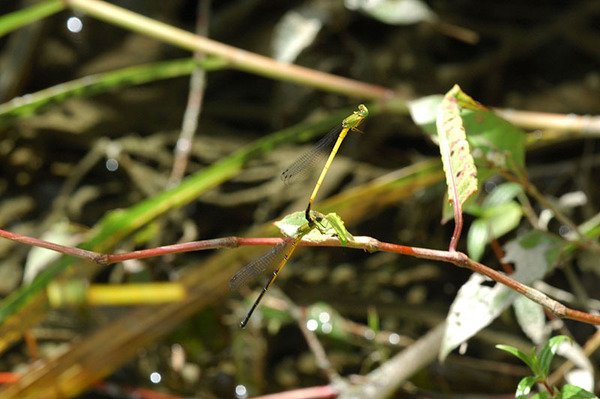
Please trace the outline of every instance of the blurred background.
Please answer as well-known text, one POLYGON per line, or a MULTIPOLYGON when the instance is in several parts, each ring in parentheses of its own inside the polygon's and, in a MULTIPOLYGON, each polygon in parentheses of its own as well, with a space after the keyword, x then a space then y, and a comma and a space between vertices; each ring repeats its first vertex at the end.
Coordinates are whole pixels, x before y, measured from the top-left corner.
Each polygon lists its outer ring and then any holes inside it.
MULTIPOLYGON (((273 58, 394 90, 408 100, 447 92, 455 83, 479 102, 492 107, 568 114, 597 115, 600 111, 600 1, 394 1, 326 0, 275 2, 260 0, 150 2, 129 0, 113 4, 190 32, 204 32, 210 39, 273 58)), ((160 392, 175 397, 227 398, 327 384, 328 377, 318 364, 289 308, 308 307, 307 314, 340 320, 335 333, 321 331, 318 336, 333 369, 343 376, 365 375, 443 321, 459 288, 472 273, 449 265, 385 253, 369 253, 346 248, 299 249, 246 330, 237 327, 263 280, 236 293, 220 288, 195 295, 209 297, 203 305, 190 305, 186 314, 161 329, 160 320, 147 326, 154 332, 134 354, 116 358, 104 382, 84 388, 80 397, 142 397, 160 392)), ((135 206, 178 184, 172 170, 190 90, 189 71, 175 78, 149 78, 143 85, 124 78, 116 87, 104 79, 93 93, 82 90, 63 100, 58 94, 30 113, 0 115, 0 228, 69 245, 84 243, 91 229, 110 212, 135 206)), ((110 252, 123 252, 169 244, 231 236, 279 236, 276 230, 259 230, 288 213, 304 209, 318 170, 304 181, 287 187, 279 179, 280 172, 361 102, 371 105, 368 96, 349 96, 227 68, 206 71, 203 86, 193 88, 203 97, 184 175, 196 174, 272 133, 301 124, 296 137, 247 160, 240 169, 187 202, 163 214, 111 244, 110 252), (302 127, 318 123, 309 137, 302 127)), ((364 134, 349 134, 315 203, 343 204, 343 192, 365 188, 360 207, 339 207, 350 232, 394 243, 446 250, 454 224, 440 224, 445 188, 437 144, 414 123, 406 110, 386 110, 372 114, 361 127, 364 134), (403 183, 391 200, 369 190, 369 182, 390 174, 403 183)), ((74 80, 135 66, 191 57, 190 52, 67 9, 0 37, 0 103, 74 80)), ((493 347, 497 343, 533 346, 508 310, 443 364, 433 361, 420 368, 392 397, 509 397, 526 370, 493 347)), ((539 130, 528 132, 527 175, 549 199, 558 203, 567 193, 576 195, 563 209, 576 225, 597 214, 600 192, 597 184, 599 141, 591 135, 539 130)), ((35 313, 40 317, 22 336, 5 344, 0 370, 18 373, 40 359, 54 358, 114 323, 135 322, 133 306, 56 305, 35 313)), ((216 260, 215 253, 239 250, 225 249, 164 256, 106 266, 86 277, 86 283, 174 282, 216 260)), ((7 299, 49 263, 48 255, 29 246, 0 240, 0 294, 7 299)), ((582 251, 548 276, 547 282, 589 300, 598 299, 598 265, 593 253, 582 251)), ((568 322, 562 329, 583 344, 596 329, 581 323, 568 322)), ((268 248, 252 253, 231 256, 227 276, 268 248)), ((29 1, 1 2, 2 15, 37 4, 29 1)), ((497 268, 499 261, 489 248, 481 262, 497 268)), ((530 227, 524 219, 499 245, 530 227)), ((560 236, 561 223, 551 219, 549 232, 560 236)), ((503 181, 492 176, 489 188, 503 181)), ((88 267, 81 261, 74 269, 88 267)))

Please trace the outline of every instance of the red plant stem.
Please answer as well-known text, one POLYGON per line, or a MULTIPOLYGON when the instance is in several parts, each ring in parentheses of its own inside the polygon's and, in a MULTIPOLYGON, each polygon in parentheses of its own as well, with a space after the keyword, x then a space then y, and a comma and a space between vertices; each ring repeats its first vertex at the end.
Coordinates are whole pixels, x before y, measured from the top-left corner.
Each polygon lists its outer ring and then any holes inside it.
POLYGON ((455 252, 459 241, 462 230, 463 222, 462 217, 462 213, 459 207, 460 205, 458 200, 456 190, 453 186, 454 192, 453 206, 454 212, 454 217, 455 225, 454 229, 449 246, 449 251, 455 252))
POLYGON ((62 245, 12 232, 0 229, 0 237, 6 238, 13 241, 55 251, 67 255, 75 256, 79 258, 88 259, 96 263, 103 264, 107 264, 103 259, 107 256, 105 255, 79 248, 62 245))
POLYGON ((293 390, 256 397, 253 399, 322 399, 337 398, 340 392, 337 389, 330 385, 323 386, 318 386, 293 390))
POLYGON ((555 394, 555 390, 552 386, 548 384, 548 382, 544 380, 545 381, 541 381, 542 385, 543 385, 550 395, 554 395, 555 394))
POLYGON ((501 266, 505 273, 506 273, 510 274, 514 272, 514 269, 511 264, 509 264, 503 261, 505 255, 500 243, 499 243, 497 239, 493 239, 490 243, 490 246, 496 258, 500 263, 501 266))
MULTIPOLYGON (((595 315, 572 309, 552 299, 543 293, 517 281, 506 275, 470 259, 467 255, 461 252, 437 250, 382 242, 370 237, 354 237, 354 240, 347 243, 346 247, 361 249, 372 252, 377 251, 389 252, 421 258, 451 263, 457 266, 470 269, 510 288, 544 307, 558 317, 571 319, 591 324, 600 325, 600 315, 595 315)), ((256 238, 228 237, 171 245, 126 253, 120 254, 102 254, 78 248, 70 247, 6 231, 0 229, 0 236, 18 242, 49 249, 65 254, 82 258, 104 265, 131 259, 140 259, 163 255, 209 249, 230 248, 242 246, 272 246, 283 242, 283 238, 256 238)), ((342 246, 337 238, 331 237, 318 242, 300 241, 299 246, 316 246, 337 247, 342 246)))
POLYGON ((38 343, 36 337, 32 334, 31 330, 27 330, 23 335, 24 341, 28 349, 29 355, 32 359, 41 359, 41 357, 38 343))
MULTIPOLYGON (((251 245, 249 244, 240 244, 238 237, 224 237, 226 238, 221 238, 198 241, 169 245, 147 249, 129 252, 125 253, 105 255, 106 257, 107 264, 115 263, 133 259, 142 259, 171 254, 182 253, 202 250, 224 248, 234 248, 243 245, 251 245)), ((270 241, 266 243, 256 245, 270 245, 270 241)), ((271 239, 274 241, 280 242, 282 240, 276 239, 271 239)))
POLYGON ((559 318, 563 318, 575 320, 591 324, 600 325, 600 315, 595 315, 569 308, 559 302, 556 301, 539 291, 517 281, 504 274, 494 270, 482 264, 472 260, 465 254, 461 252, 441 251, 414 247, 396 246, 396 244, 382 243, 377 247, 383 251, 412 255, 416 257, 442 261, 454 264, 457 266, 468 268, 475 272, 486 276, 497 282, 498 282, 523 295, 547 309, 559 318))
MULTIPOLYGON (((444 168, 448 187, 452 195, 449 195, 452 201, 454 220, 455 225, 449 246, 449 251, 453 252, 456 251, 462 230, 463 225, 462 212, 462 203, 461 205, 457 185, 457 178, 459 171, 454 171, 452 163, 452 151, 448 142, 448 139, 442 140, 440 138, 440 144, 439 148, 444 164, 444 168)), ((457 111, 460 109, 457 103, 457 99, 447 93, 442 102, 442 107, 447 108, 451 113, 455 106, 457 111)), ((442 128, 438 125, 438 134, 441 135, 442 128)), ((457 87, 456 85, 452 90, 454 91, 457 87)))

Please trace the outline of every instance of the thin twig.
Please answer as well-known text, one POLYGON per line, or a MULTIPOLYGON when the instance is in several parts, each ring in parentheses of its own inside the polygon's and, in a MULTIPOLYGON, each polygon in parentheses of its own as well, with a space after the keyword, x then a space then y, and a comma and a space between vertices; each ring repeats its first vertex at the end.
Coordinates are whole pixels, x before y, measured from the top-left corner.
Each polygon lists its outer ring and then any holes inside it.
POLYGON ((74 10, 128 29, 157 39, 188 50, 221 57, 229 66, 244 71, 280 80, 298 83, 304 86, 309 86, 354 97, 373 99, 383 99, 401 96, 399 93, 384 87, 365 83, 292 64, 288 64, 254 53, 230 46, 183 30, 102 1, 96 0, 64 0, 66 4, 74 10))
POLYGON ((576 236, 580 244, 585 246, 587 249, 591 249, 596 252, 600 252, 600 244, 585 236, 580 230, 575 223, 570 220, 563 212, 543 195, 538 189, 523 173, 515 174, 505 170, 499 169, 501 175, 508 180, 519 184, 544 207, 551 210, 556 218, 558 220, 569 228, 576 236))
POLYGON ((521 207, 525 216, 529 221, 530 224, 535 228, 539 228, 539 218, 536 213, 528 197, 524 193, 520 193, 516 196, 521 205, 521 207))
POLYGON ((446 323, 442 322, 419 339, 413 344, 387 361, 378 368, 370 373, 362 380, 360 385, 353 385, 347 387, 340 392, 339 398, 386 398, 391 397, 401 384, 426 365, 434 361, 438 354, 446 328, 446 323))
MULTIPOLYGON (((183 119, 181 132, 176 144, 172 170, 168 180, 167 187, 171 188, 178 185, 185 173, 192 146, 192 142, 198 126, 198 121, 202 106, 205 91, 206 81, 206 72, 204 68, 198 67, 193 72, 190 79, 190 89, 188 95, 188 100, 183 119)), ((198 4, 196 23, 196 34, 207 37, 208 33, 210 6, 210 0, 201 0, 198 4)), ((206 56, 199 52, 194 52, 194 58, 201 62, 206 56)))
POLYGON ((6 238, 13 241, 29 245, 48 249, 67 255, 89 260, 96 263, 103 265, 107 264, 106 259, 107 255, 101 254, 93 251, 89 251, 84 249, 62 245, 39 239, 0 229, 0 237, 6 238))
POLYGON ((593 136, 597 137, 600 133, 600 116, 568 114, 562 114, 508 109, 493 108, 493 110, 502 117, 512 123, 525 129, 560 130, 558 131, 579 133, 582 135, 593 136))
MULTIPOLYGON (((309 330, 307 326, 306 309, 302 309, 297 316, 297 323, 307 343, 317 362, 318 367, 327 375, 328 379, 331 383, 339 383, 342 379, 338 372, 334 369, 324 349, 314 331, 309 330)), ((293 314, 297 312, 292 312, 293 314)))
POLYGON ((600 312, 600 300, 596 299, 590 299, 585 303, 579 303, 577 297, 573 294, 569 292, 559 288, 553 286, 543 281, 538 281, 533 284, 533 287, 563 302, 575 304, 586 307, 590 310, 595 311, 596 313, 600 312))
MULTIPOLYGON (((525 296, 548 310, 558 317, 575 320, 586 323, 600 325, 600 316, 572 309, 550 298, 542 292, 517 281, 508 276, 471 259, 465 254, 461 252, 437 250, 382 242, 370 237, 358 236, 346 243, 345 247, 366 250, 371 252, 380 251, 395 253, 423 259, 435 260, 453 264, 486 276, 525 296)), ((6 231, 0 229, 0 236, 14 241, 49 249, 65 254, 80 257, 104 265, 130 259, 139 259, 168 254, 210 249, 227 248, 242 246, 255 246, 276 245, 283 242, 283 238, 256 238, 228 237, 177 244, 120 254, 102 254, 78 248, 70 247, 6 231)), ((315 246, 338 247, 343 246, 337 238, 331 237, 318 242, 300 241, 299 246, 315 246)))

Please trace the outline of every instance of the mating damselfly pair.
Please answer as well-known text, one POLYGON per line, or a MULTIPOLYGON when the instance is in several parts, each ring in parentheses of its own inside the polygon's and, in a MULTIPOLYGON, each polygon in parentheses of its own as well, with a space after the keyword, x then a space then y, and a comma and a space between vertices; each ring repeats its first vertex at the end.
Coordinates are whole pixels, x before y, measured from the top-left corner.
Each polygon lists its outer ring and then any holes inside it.
POLYGON ((327 173, 344 139, 349 131, 359 131, 358 127, 368 115, 368 108, 362 103, 354 112, 333 128, 310 150, 302 155, 281 174, 281 178, 287 185, 310 169, 323 152, 333 146, 310 196, 305 213, 306 223, 298 228, 293 237, 289 237, 262 256, 247 264, 230 279, 230 289, 238 289, 272 266, 274 271, 241 323, 241 327, 245 327, 253 313, 269 288, 273 285, 279 274, 291 257, 304 236, 317 227, 318 220, 312 211, 312 206, 327 173))

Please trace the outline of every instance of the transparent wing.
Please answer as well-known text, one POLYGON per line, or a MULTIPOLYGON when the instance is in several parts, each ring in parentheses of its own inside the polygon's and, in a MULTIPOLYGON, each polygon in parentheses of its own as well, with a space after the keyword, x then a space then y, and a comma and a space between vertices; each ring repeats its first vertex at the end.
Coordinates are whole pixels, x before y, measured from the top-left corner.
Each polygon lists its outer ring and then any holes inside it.
POLYGON ((232 277, 229 282, 230 289, 237 290, 252 281, 256 278, 264 273, 267 268, 274 268, 283 260, 293 241, 290 239, 273 247, 272 249, 260 257, 247 264, 232 277))
POLYGON ((320 160, 324 160, 332 147, 342 129, 341 125, 335 127, 320 140, 316 143, 314 147, 303 154, 294 161, 286 170, 282 172, 281 177, 282 181, 287 185, 299 180, 307 175, 311 171, 313 166, 320 160))

